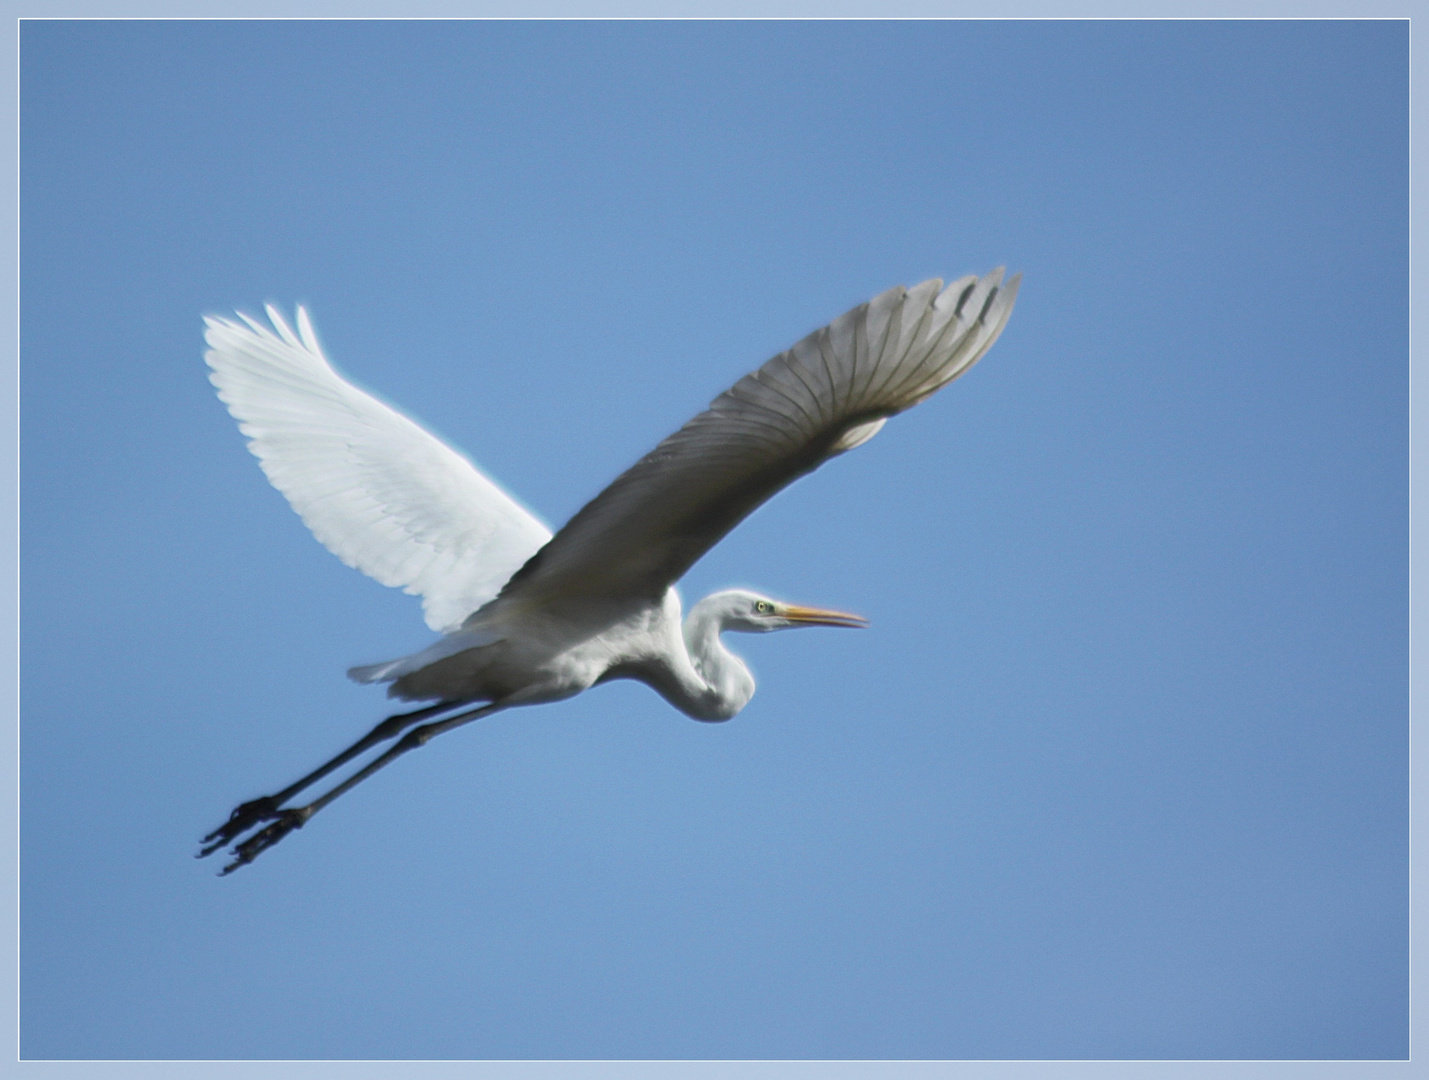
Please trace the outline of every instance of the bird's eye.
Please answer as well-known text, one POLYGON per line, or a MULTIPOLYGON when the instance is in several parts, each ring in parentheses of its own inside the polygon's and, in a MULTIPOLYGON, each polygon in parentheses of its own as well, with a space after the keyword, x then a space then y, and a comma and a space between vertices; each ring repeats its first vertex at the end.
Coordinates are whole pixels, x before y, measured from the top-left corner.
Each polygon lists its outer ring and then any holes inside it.
POLYGON ((772 606, 770 603, 763 601, 758 601, 755 606, 756 611, 761 614, 769 614, 772 610, 772 606))

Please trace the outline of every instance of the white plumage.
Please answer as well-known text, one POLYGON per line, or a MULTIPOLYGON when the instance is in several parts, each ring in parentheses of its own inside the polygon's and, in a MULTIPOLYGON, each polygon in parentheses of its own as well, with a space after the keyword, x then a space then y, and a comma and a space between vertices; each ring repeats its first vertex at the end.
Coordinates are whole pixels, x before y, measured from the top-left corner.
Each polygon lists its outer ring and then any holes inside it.
POLYGON ((266 308, 271 328, 243 314, 242 322, 212 317, 205 319, 211 379, 265 472, 320 542, 347 564, 383 583, 422 596, 426 621, 433 630, 448 632, 499 591, 510 575, 551 538, 550 530, 448 445, 334 372, 318 343, 305 308, 297 311, 297 333, 272 306, 266 308))
POLYGON ((298 308, 296 333, 271 306, 268 326, 252 318, 206 320, 211 378, 265 471, 320 541, 347 563, 382 582, 422 596, 428 625, 445 636, 418 654, 350 671, 359 681, 388 681, 392 696, 439 703, 386 721, 353 746, 278 794, 243 804, 209 837, 205 855, 264 822, 270 823, 236 846, 229 871, 253 859, 328 803, 405 751, 496 709, 567 698, 609 678, 639 678, 697 720, 727 720, 746 704, 755 687, 747 667, 719 641, 722 630, 757 632, 809 625, 863 626, 859 617, 790 605, 738 590, 703 599, 683 621, 675 583, 698 558, 761 503, 799 476, 872 438, 890 417, 915 405, 968 370, 996 340, 1010 315, 1019 282, 998 270, 983 277, 891 289, 816 331, 747 376, 610 484, 554 535, 459 453, 334 372, 317 342, 306 311, 298 308), (312 804, 284 809, 284 803, 334 769, 411 727, 395 746, 312 804), (414 728, 431 716, 479 703, 478 707, 414 728))

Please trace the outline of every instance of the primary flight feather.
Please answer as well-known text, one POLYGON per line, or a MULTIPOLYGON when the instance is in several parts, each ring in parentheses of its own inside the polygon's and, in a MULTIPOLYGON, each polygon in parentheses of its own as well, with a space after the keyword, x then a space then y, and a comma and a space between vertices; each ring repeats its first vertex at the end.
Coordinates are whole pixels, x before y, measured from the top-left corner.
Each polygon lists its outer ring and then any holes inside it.
POLYGON ((567 698, 609 678, 639 678, 695 719, 726 720, 745 706, 755 687, 747 668, 719 640, 724 630, 759 632, 809 625, 861 626, 858 616, 790 605, 738 589, 714 594, 695 605, 684 620, 675 584, 690 566, 759 505, 796 478, 873 437, 888 418, 915 405, 969 369, 993 345, 1011 313, 1020 279, 989 275, 890 289, 808 336, 734 385, 597 495, 555 535, 458 452, 339 375, 324 356, 305 310, 298 308, 295 330, 270 306, 267 325, 249 317, 205 319, 211 379, 269 477, 321 542, 343 561, 383 583, 422 596, 427 624, 445 636, 411 657, 351 669, 360 682, 388 682, 391 696, 437 703, 388 719, 352 746, 281 792, 242 804, 207 838, 204 856, 262 826, 236 845, 225 873, 251 861, 336 798, 400 755, 443 732, 503 708, 567 698), (313 803, 286 808, 293 796, 366 751, 401 734, 395 745, 313 803))

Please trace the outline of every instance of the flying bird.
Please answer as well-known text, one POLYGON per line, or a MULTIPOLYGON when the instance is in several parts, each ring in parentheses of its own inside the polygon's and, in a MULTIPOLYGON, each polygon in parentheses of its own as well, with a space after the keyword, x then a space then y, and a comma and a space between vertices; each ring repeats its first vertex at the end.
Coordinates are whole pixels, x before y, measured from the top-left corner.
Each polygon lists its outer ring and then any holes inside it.
POLYGON ((744 590, 719 591, 696 603, 685 618, 675 584, 699 558, 764 501, 802 475, 873 437, 890 417, 917 404, 968 370, 995 342, 1011 313, 1021 275, 1005 281, 1001 268, 989 274, 890 289, 819 329, 739 381, 610 484, 554 534, 452 447, 338 375, 322 352, 306 309, 298 307, 294 328, 270 305, 267 324, 249 316, 205 318, 210 378, 267 476, 321 543, 346 563, 382 583, 421 596, 427 625, 443 636, 415 654, 348 671, 358 683, 389 683, 388 696, 427 705, 386 719, 345 750, 276 794, 245 802, 204 839, 200 857, 233 844, 224 875, 252 861, 337 798, 405 753, 457 727, 507 708, 562 700, 611 679, 640 679, 693 719, 724 722, 740 712, 756 690, 749 668, 720 641, 722 631, 759 633, 798 627, 867 625, 860 616, 791 604, 744 590), (394 739, 392 746, 312 802, 290 806, 297 795, 364 753, 394 739))

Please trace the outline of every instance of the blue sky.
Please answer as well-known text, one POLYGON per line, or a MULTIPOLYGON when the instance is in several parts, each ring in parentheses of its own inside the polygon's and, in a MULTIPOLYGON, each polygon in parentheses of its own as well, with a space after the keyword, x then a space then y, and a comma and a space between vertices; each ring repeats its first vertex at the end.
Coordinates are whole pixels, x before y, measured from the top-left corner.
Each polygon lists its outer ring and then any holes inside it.
POLYGON ((21 1052, 27 1057, 1387 1058, 1407 1053, 1407 30, 1404 23, 30 23, 21 32, 21 1052), (427 643, 417 601, 369 582, 321 549, 264 479, 204 377, 200 315, 304 302, 337 365, 445 436, 553 525, 736 378, 818 325, 888 286, 1005 264, 1026 275, 1008 332, 972 374, 759 511, 685 578, 687 600, 732 583, 871 616, 871 630, 731 639, 761 680, 754 702, 730 725, 695 725, 634 683, 491 719, 403 760, 237 876, 188 857, 234 803, 285 784, 387 714, 379 692, 346 682, 344 668, 427 643))

